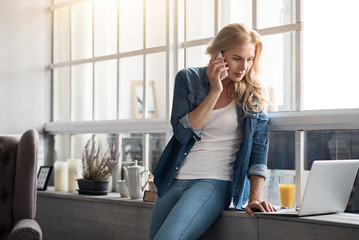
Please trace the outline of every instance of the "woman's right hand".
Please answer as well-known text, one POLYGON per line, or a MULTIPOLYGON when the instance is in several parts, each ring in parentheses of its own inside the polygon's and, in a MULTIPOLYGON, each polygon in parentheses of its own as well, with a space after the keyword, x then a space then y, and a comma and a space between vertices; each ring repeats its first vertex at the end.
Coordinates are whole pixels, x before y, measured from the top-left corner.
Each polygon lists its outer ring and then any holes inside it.
POLYGON ((210 61, 206 71, 207 76, 211 85, 211 89, 209 93, 201 103, 194 110, 189 113, 188 118, 188 123, 195 129, 202 129, 204 126, 210 114, 214 108, 218 99, 223 91, 223 87, 222 82, 220 79, 220 73, 228 69, 226 66, 227 62, 224 62, 224 58, 217 59, 214 55, 210 61))
POLYGON ((223 91, 223 87, 221 79, 220 81, 220 76, 221 72, 225 71, 229 69, 227 66, 226 68, 227 62, 224 61, 225 57, 219 58, 217 59, 215 54, 210 60, 210 61, 206 70, 206 73, 209 79, 211 86, 211 91, 218 93, 220 93, 223 91))

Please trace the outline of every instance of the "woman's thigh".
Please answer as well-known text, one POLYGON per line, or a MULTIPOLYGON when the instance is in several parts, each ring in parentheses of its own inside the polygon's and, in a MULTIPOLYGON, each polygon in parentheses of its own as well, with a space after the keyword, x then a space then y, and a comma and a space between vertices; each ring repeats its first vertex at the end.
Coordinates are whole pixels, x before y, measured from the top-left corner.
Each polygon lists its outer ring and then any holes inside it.
POLYGON ((224 209, 228 206, 231 196, 230 191, 231 185, 229 181, 225 181, 210 179, 202 179, 200 180, 185 180, 187 184, 190 183, 188 187, 183 191, 183 195, 173 207, 173 208, 169 213, 156 235, 155 239, 169 239, 173 240, 178 239, 197 239, 210 227, 224 209))
POLYGON ((175 179, 167 191, 164 195, 160 197, 158 195, 154 206, 153 208, 149 232, 149 238, 150 240, 154 239, 154 238, 156 234, 159 230, 176 203, 180 199, 181 195, 181 191, 179 188, 179 184, 177 180, 175 179))

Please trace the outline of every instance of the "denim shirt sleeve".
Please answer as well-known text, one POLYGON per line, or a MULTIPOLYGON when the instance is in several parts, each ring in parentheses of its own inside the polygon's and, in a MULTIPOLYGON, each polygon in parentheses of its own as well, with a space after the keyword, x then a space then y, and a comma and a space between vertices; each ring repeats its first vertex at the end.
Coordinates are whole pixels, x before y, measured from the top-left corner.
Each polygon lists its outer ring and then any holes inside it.
POLYGON ((193 110, 200 104, 201 100, 197 98, 191 90, 192 89, 200 87, 201 85, 200 79, 195 78, 198 76, 192 76, 186 69, 182 69, 176 76, 175 81, 173 101, 172 111, 171 118, 171 124, 173 129, 174 135, 180 143, 185 144, 189 142, 193 138, 197 141, 201 140, 200 134, 202 129, 195 129, 189 124, 188 119, 188 114, 193 110), (193 87, 194 81, 197 85, 193 87))
POLYGON ((189 113, 186 114, 186 115, 182 117, 179 121, 183 126, 183 127, 188 128, 197 136, 194 137, 198 140, 200 140, 201 139, 200 135, 203 128, 199 129, 194 129, 190 124, 188 120, 189 113))
POLYGON ((264 113, 256 113, 259 115, 257 121, 256 128, 253 135, 253 142, 248 172, 248 176, 253 175, 258 175, 264 177, 266 180, 267 172, 267 165, 268 143, 269 145, 267 134, 268 116, 264 113))
POLYGON ((254 175, 258 175, 264 177, 266 180, 267 174, 267 166, 264 164, 254 164, 256 165, 252 165, 249 169, 248 172, 248 176, 254 175))

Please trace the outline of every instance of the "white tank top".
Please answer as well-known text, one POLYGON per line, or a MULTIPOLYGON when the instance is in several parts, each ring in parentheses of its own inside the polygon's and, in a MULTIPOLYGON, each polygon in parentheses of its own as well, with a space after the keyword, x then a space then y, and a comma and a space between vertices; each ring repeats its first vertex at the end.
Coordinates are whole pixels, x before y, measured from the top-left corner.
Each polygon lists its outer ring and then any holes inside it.
POLYGON ((241 132, 238 125, 236 110, 236 104, 234 101, 222 108, 213 110, 202 130, 201 135, 201 141, 196 142, 182 165, 180 170, 176 177, 178 179, 203 179, 205 178, 232 181, 233 164, 241 142, 242 138, 241 132))

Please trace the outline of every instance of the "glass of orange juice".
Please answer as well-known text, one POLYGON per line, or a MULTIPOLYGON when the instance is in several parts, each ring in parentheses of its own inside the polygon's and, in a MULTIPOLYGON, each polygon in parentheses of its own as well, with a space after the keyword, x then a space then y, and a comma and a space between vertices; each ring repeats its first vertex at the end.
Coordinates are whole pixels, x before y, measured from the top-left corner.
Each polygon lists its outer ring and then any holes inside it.
POLYGON ((279 187, 280 203, 280 207, 283 209, 287 209, 294 208, 295 187, 295 176, 293 175, 289 175, 285 174, 279 176, 279 187))

